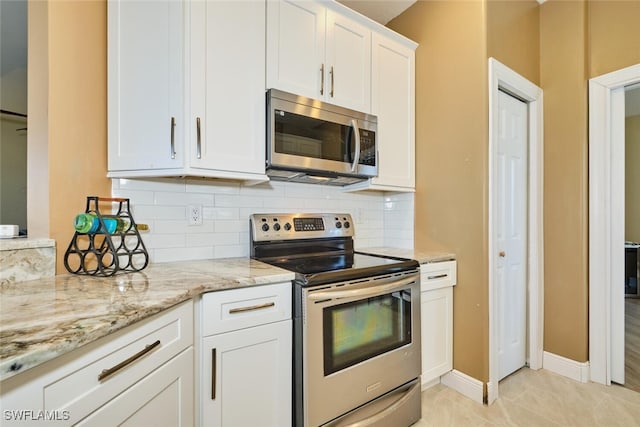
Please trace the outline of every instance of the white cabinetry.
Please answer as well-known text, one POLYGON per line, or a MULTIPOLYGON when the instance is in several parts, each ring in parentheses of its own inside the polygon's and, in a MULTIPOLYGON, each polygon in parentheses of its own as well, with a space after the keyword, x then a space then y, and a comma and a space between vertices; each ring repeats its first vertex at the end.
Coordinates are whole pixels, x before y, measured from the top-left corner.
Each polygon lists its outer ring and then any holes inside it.
POLYGON ((371 29, 347 15, 350 11, 336 4, 313 1, 276 0, 267 2, 267 88, 273 88, 324 101, 363 112, 369 112, 371 108, 370 94, 371 74, 371 29), (324 5, 333 6, 335 10, 324 5))
MULTIPOLYGON (((157 425, 194 426, 193 315, 193 301, 188 301, 174 308, 124 329, 2 382, 1 398, 3 411, 32 410, 36 412, 41 411, 62 421, 61 425, 157 425)), ((33 420, 34 425, 42 424, 37 420, 33 420)))
POLYGON ((442 375, 452 370, 453 364, 453 287, 456 283, 456 261, 421 264, 421 328, 422 350, 422 370, 421 379, 423 387, 428 387, 442 375))
POLYGON ((379 163, 378 176, 361 183, 352 185, 347 189, 358 190, 363 189, 393 191, 414 191, 415 187, 415 54, 416 43, 406 40, 401 41, 375 32, 372 37, 372 113, 378 117, 378 135, 379 163))
POLYGON ((258 181, 265 170, 265 7, 265 1, 193 1, 190 7, 190 64, 191 68, 190 93, 190 155, 192 172, 203 171, 203 175, 212 170, 219 171, 222 176, 240 173, 249 175, 239 177, 250 178, 252 173, 258 181))
POLYGON ((115 176, 115 171, 163 171, 183 168, 185 160, 184 143, 184 83, 185 61, 184 31, 185 7, 182 2, 171 0, 161 0, 150 2, 122 1, 108 2, 108 158, 110 175, 115 176))
POLYGON ((255 426, 275 427, 291 425, 292 375, 292 355, 291 282, 280 284, 209 293, 202 295, 202 330, 200 390, 201 407, 200 424, 210 426, 250 427, 255 426))
POLYGON ((265 151, 265 2, 228 2, 172 1, 137 2, 109 1, 109 90, 109 177, 197 176, 260 181, 268 180, 264 174, 265 151))

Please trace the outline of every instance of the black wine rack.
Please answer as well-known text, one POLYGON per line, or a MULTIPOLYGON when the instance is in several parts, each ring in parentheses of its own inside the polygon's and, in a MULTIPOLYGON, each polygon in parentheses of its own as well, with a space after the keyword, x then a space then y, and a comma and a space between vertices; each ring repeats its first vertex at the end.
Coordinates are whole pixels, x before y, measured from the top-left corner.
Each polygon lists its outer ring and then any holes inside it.
POLYGON ((119 272, 134 272, 143 270, 148 265, 149 256, 136 224, 130 210, 130 203, 128 198, 111 198, 92 196, 87 196, 85 213, 92 213, 98 218, 100 225, 97 232, 89 233, 83 233, 76 231, 65 253, 64 260, 65 269, 74 274, 90 275, 111 276, 119 272), (105 218, 119 219, 128 225, 114 233, 108 233, 105 218), (100 203, 118 204, 117 213, 106 215, 101 213, 99 207, 100 203))

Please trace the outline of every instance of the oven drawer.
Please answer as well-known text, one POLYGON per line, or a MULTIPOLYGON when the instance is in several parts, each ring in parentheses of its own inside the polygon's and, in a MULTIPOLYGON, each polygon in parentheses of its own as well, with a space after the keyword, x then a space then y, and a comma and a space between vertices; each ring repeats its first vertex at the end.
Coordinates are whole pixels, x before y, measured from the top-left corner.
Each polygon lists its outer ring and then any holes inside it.
POLYGON ((456 273, 457 275, 456 268, 457 263, 454 259, 453 261, 438 262, 422 264, 420 265, 421 279, 421 291, 427 291, 455 285, 457 280, 456 273))
POLYGON ((280 284, 260 286, 223 291, 207 293, 202 296, 202 335, 207 336, 242 329, 264 324, 290 319, 291 315, 292 282, 285 282, 280 284))

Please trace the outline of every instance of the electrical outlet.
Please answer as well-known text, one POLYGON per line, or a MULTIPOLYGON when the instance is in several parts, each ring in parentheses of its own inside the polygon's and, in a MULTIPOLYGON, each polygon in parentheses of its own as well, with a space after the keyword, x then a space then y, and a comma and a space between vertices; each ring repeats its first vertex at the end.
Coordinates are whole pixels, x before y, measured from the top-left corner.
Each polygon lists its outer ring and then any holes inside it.
POLYGON ((187 207, 188 225, 203 225, 202 210, 202 205, 190 205, 187 207))

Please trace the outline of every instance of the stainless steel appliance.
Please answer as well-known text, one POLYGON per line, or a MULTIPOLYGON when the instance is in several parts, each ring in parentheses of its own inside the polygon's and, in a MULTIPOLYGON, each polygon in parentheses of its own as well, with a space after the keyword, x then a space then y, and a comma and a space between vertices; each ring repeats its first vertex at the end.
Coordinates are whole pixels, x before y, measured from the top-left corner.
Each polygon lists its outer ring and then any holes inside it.
POLYGON ((294 306, 294 424, 301 427, 334 426, 409 426, 421 417, 419 376, 421 371, 420 336, 419 264, 413 260, 370 255, 356 252, 353 247, 354 226, 350 214, 255 214, 250 217, 251 240, 251 257, 296 272, 293 288, 294 306))
POLYGON ((345 186, 377 175, 378 171, 377 128, 377 117, 273 89, 270 89, 267 94, 267 173, 271 179, 345 186))

